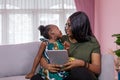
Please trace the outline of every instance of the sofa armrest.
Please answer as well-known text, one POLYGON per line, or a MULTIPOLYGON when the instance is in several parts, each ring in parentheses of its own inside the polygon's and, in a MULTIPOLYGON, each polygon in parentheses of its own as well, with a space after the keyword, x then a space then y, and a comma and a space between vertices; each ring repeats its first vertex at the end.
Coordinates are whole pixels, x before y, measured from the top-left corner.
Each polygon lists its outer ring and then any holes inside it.
POLYGON ((31 71, 31 70, 33 63, 34 59, 37 54, 38 53, 41 42, 29 42, 27 43, 16 44, 4 45, 0 45, 0 78, 7 77, 15 76, 24 75, 31 71))
POLYGON ((114 80, 114 72, 115 74, 114 69, 114 56, 110 54, 102 54, 102 56, 101 60, 102 58, 101 63, 101 73, 99 77, 99 80, 114 80))

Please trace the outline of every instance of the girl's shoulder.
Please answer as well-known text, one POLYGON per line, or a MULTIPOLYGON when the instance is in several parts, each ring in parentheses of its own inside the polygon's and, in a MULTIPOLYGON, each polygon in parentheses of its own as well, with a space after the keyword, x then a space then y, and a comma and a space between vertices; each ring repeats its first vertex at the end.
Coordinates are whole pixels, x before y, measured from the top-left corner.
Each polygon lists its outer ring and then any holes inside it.
POLYGON ((49 41, 48 39, 44 38, 40 38, 40 40, 41 40, 43 44, 48 45, 49 41))
POLYGON ((41 46, 47 46, 49 44, 46 42, 42 41, 41 44, 41 46))
POLYGON ((45 38, 40 38, 40 40, 44 42, 48 42, 49 40, 45 38))

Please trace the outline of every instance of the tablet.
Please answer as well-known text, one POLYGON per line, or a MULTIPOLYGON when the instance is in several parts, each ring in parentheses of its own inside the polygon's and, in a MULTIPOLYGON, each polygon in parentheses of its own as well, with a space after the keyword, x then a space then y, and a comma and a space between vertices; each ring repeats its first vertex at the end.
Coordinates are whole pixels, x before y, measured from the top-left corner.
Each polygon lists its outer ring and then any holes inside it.
POLYGON ((49 56, 50 63, 55 64, 63 65, 63 64, 67 63, 69 59, 67 50, 47 50, 48 58, 49 56))

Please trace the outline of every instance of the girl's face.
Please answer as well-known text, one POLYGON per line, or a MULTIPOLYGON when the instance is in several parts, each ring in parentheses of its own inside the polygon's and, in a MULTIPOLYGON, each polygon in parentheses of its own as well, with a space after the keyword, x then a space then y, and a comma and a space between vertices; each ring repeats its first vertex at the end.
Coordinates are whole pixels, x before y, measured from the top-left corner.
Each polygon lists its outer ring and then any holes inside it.
POLYGON ((50 33, 54 35, 55 37, 60 38, 62 37, 62 33, 56 25, 51 25, 51 29, 50 33))
POLYGON ((70 21, 68 18, 66 25, 65 23, 65 29, 66 33, 68 36, 72 36, 71 26, 70 21))

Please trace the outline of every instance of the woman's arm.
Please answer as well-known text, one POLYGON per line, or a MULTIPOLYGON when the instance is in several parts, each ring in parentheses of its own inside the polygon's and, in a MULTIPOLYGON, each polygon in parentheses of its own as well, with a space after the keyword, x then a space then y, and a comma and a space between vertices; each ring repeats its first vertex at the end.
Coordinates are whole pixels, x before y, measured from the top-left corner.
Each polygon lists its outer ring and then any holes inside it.
POLYGON ((69 62, 64 65, 65 68, 62 70, 68 70, 75 67, 85 67, 92 71, 93 72, 97 74, 99 74, 101 70, 101 58, 100 54, 96 53, 92 53, 91 59, 92 57, 91 64, 89 63, 85 63, 85 62, 86 61, 82 60, 75 59, 69 62), (85 65, 86 64, 86 67, 85 65))
POLYGON ((91 58, 92 56, 91 64, 89 64, 89 70, 92 70, 90 71, 97 73, 95 74, 100 74, 101 70, 101 55, 97 53, 92 53, 92 54, 91 58))
POLYGON ((42 42, 40 46, 39 50, 34 60, 32 68, 30 73, 27 74, 25 78, 29 79, 30 78, 33 76, 40 61, 42 55, 46 47, 46 43, 44 42, 42 42))

